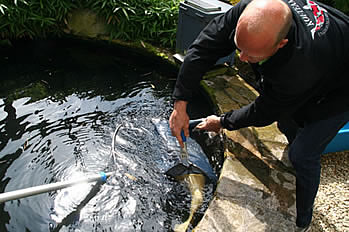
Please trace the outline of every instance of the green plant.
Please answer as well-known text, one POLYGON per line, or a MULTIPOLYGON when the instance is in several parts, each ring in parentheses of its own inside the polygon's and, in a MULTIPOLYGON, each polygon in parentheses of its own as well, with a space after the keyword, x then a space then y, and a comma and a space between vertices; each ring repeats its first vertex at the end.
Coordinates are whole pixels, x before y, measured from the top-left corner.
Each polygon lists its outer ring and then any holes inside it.
POLYGON ((62 24, 64 24, 64 20, 69 11, 77 7, 74 1, 68 0, 17 0, 2 0, 0 7, 0 38, 15 38, 28 37, 32 38, 37 37, 45 37, 50 34, 56 35, 62 33, 62 24))
POLYGON ((178 10, 179 0, 79 0, 2 0, 0 4, 0 39, 8 39, 26 37, 32 38, 52 36, 58 36, 62 34, 68 15, 73 9, 82 8, 89 9, 105 19, 110 37, 123 40, 141 40, 163 45, 163 46, 174 47, 176 29, 178 17, 178 10))
POLYGON ((174 46, 176 29, 178 18, 178 10, 179 0, 135 0, 131 1, 129 0, 125 1, 111 0, 88 0, 88 8, 96 12, 105 19, 108 24, 108 28, 111 38, 114 38, 126 40, 143 40, 172 47, 174 46))

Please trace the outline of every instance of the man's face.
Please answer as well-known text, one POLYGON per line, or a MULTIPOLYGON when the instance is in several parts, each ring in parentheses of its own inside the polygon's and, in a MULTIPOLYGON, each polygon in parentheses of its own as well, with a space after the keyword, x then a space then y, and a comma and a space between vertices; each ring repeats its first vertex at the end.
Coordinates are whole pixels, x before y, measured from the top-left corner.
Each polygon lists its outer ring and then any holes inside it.
POLYGON ((240 52, 240 60, 244 62, 255 63, 257 63, 266 59, 270 57, 276 53, 278 49, 278 46, 274 46, 273 41, 269 41, 264 38, 256 38, 245 36, 248 38, 244 39, 239 39, 235 33, 234 40, 235 44, 237 48, 240 52))
POLYGON ((250 3, 242 13, 237 23, 234 39, 235 44, 240 52, 240 58, 242 62, 257 63, 266 59, 272 56, 281 48, 287 44, 288 40, 285 38, 280 41, 279 37, 286 24, 284 23, 286 14, 286 8, 289 9, 287 5, 281 1, 268 0, 266 1, 259 1, 255 0, 250 3))

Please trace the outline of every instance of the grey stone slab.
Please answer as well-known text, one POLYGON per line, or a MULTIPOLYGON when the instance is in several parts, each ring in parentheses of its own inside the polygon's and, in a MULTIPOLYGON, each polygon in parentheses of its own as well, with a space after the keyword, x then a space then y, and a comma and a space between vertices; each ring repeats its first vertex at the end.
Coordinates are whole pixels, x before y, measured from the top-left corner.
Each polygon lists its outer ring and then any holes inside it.
POLYGON ((215 196, 203 218, 194 231, 268 231, 288 232, 295 230, 295 197, 294 178, 288 174, 284 177, 282 173, 273 170, 268 178, 270 178, 269 187, 267 186, 255 176, 236 158, 232 156, 228 156, 224 163, 221 175, 215 196), (280 189, 286 193, 286 199, 280 194, 280 189))

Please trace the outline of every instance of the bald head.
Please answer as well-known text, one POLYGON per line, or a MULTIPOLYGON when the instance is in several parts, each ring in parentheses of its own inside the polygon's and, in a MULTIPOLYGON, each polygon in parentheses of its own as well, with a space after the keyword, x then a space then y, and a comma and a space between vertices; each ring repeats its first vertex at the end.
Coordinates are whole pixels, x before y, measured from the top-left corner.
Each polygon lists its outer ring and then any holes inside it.
MULTIPOLYGON (((287 33, 289 29, 291 22, 292 16, 291 11, 287 4, 280 0, 253 0, 246 8, 240 17, 238 24, 241 26, 245 27, 248 32, 252 34, 256 34, 260 35, 262 32, 266 35, 272 36, 276 39, 275 43, 279 42, 278 39, 281 32, 286 30, 284 29, 286 26, 287 33)), ((284 37, 279 39, 280 40, 287 36, 285 34, 284 37)))
POLYGON ((238 47, 242 46, 243 47, 247 46, 247 48, 251 47, 257 49, 271 49, 279 46, 281 42, 283 47, 288 41, 283 41, 286 37, 291 25, 292 19, 292 14, 290 9, 287 4, 280 0, 253 0, 244 10, 239 19, 236 29, 235 41, 238 47))

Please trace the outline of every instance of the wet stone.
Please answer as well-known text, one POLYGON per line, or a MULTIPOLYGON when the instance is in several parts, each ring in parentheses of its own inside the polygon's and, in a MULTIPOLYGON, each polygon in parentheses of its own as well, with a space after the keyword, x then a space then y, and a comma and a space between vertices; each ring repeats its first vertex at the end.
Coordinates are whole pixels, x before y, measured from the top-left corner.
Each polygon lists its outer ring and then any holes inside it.
MULTIPOLYGON (((294 198, 286 210, 283 209, 284 203, 278 199, 281 197, 276 193, 272 192, 237 159, 230 155, 225 161, 215 197, 202 220, 197 227, 195 231, 291 231, 294 227, 294 213, 295 209, 294 198)), ((290 193, 291 196, 295 194, 290 193)))
MULTIPOLYGON (((233 131, 223 130, 227 140, 224 165, 221 173, 215 196, 201 221, 195 229, 195 231, 282 231, 288 232, 295 230, 296 209, 295 204, 295 177, 290 170, 291 166, 287 157, 287 139, 277 128, 276 123, 266 127, 257 128, 251 127, 233 131)), ((254 100, 258 95, 257 91, 238 76, 222 75, 217 76, 211 76, 205 80, 206 87, 221 113, 240 108, 254 100)))

